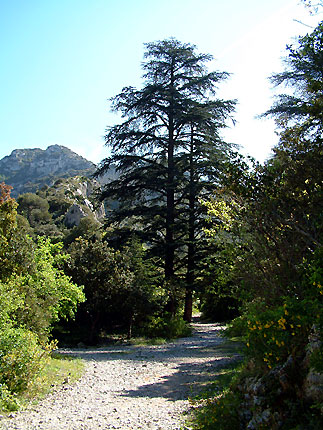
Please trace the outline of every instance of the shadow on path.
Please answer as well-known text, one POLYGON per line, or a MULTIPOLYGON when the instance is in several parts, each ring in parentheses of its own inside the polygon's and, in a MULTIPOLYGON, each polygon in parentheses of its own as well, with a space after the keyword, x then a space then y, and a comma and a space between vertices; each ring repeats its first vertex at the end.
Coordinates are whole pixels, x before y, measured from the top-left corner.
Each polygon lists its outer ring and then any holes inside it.
POLYGON ((86 360, 102 361, 105 360, 109 361, 113 360, 150 361, 171 361, 178 360, 194 356, 206 357, 214 357, 214 348, 219 347, 225 340, 221 336, 223 329, 222 325, 214 324, 202 324, 193 324, 193 335, 185 338, 181 338, 163 345, 118 345, 102 347, 74 348, 68 348, 60 349, 56 352, 64 356, 73 355, 86 360))
POLYGON ((165 398, 171 401, 182 400, 187 400, 188 397, 197 395, 200 391, 206 391, 218 374, 230 364, 237 360, 237 355, 236 357, 214 358, 203 363, 183 363, 179 365, 175 373, 162 377, 160 381, 154 383, 142 385, 136 389, 123 392, 121 395, 125 397, 160 398, 165 398))
POLYGON ((60 350, 59 352, 64 355, 75 355, 85 360, 98 361, 125 361, 134 363, 133 369, 140 375, 140 379, 153 379, 155 382, 139 385, 136 389, 120 391, 120 396, 127 397, 164 398, 171 401, 180 400, 186 400, 191 395, 195 395, 207 387, 220 371, 241 357, 239 353, 239 346, 220 336, 223 327, 215 324, 199 324, 193 324, 194 331, 193 336, 180 339, 164 345, 152 346, 112 346, 99 348, 60 350))

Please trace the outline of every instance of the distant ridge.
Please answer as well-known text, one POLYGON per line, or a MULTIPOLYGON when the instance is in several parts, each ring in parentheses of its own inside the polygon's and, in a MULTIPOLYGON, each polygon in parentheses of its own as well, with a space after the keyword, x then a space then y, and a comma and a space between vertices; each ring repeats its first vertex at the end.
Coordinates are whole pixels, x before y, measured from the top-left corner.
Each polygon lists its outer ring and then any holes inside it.
POLYGON ((39 148, 31 149, 19 149, 13 150, 11 154, 5 157, 0 160, 0 180, 13 187, 11 195, 16 198, 20 194, 28 192, 34 192, 46 185, 51 186, 57 179, 78 176, 90 177, 96 169, 96 165, 64 146, 58 145, 51 145, 45 151, 39 148))

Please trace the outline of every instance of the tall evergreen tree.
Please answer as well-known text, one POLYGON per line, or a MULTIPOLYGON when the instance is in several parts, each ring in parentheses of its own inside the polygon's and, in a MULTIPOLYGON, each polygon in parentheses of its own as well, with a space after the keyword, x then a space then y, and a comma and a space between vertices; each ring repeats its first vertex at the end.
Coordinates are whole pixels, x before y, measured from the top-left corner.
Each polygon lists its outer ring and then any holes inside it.
POLYGON ((225 121, 234 108, 234 101, 213 100, 202 100, 198 102, 194 101, 190 111, 187 116, 187 143, 182 154, 185 172, 183 176, 186 181, 186 186, 183 193, 185 205, 184 213, 186 214, 185 222, 187 233, 185 239, 187 249, 185 286, 186 290, 185 298, 184 319, 190 322, 192 313, 192 294, 195 288, 196 280, 196 274, 199 269, 197 263, 204 251, 203 229, 205 222, 204 210, 200 203, 201 199, 206 200, 220 183, 222 174, 223 164, 227 159, 230 146, 221 139, 220 132, 225 125, 225 121))
MULTIPOLYGON (((163 260, 165 280, 170 292, 170 310, 174 312, 175 302, 172 292, 176 284, 175 280, 177 259, 183 260, 183 253, 191 254, 186 260, 188 265, 194 267, 194 242, 196 238, 197 200, 200 191, 207 188, 207 179, 211 178, 208 172, 215 158, 213 148, 219 149, 219 128, 223 127, 224 121, 234 108, 234 101, 212 101, 217 89, 217 84, 229 75, 224 72, 207 72, 206 63, 213 58, 209 55, 196 53, 196 46, 184 44, 172 38, 167 40, 146 44, 145 60, 143 66, 145 83, 142 89, 138 90, 132 87, 125 87, 121 93, 112 99, 113 110, 122 114, 124 121, 120 124, 108 128, 105 140, 112 152, 111 157, 102 161, 96 174, 102 174, 115 164, 120 175, 118 179, 108 184, 100 197, 118 200, 119 206, 111 215, 110 222, 116 222, 121 229, 131 224, 132 228, 140 231, 155 253, 163 260)), ((193 272, 189 268, 186 281, 192 284, 190 277, 193 272)))

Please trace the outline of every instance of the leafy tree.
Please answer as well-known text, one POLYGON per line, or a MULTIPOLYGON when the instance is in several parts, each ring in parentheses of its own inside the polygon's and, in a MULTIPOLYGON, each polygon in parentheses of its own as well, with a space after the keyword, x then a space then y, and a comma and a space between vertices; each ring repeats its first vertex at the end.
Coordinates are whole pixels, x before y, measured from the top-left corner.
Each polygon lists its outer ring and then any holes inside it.
POLYGON ((13 236, 16 225, 16 204, 14 200, 10 197, 10 193, 11 187, 1 183, 0 186, 0 247, 1 269, 1 276, 2 278, 7 271, 7 266, 10 262, 8 254, 8 251, 10 247, 10 242, 13 236))
POLYGON ((19 196, 17 200, 18 206, 18 212, 26 217, 30 225, 34 227, 38 224, 44 224, 48 223, 51 219, 51 215, 49 213, 49 205, 47 200, 33 193, 26 193, 19 196))
POLYGON ((10 195, 11 187, 2 183, 0 186, 0 280, 6 280, 12 273, 19 274, 27 270, 32 266, 33 252, 25 233, 29 229, 17 215, 17 203, 10 195))
POLYGON ((110 247, 107 242, 97 237, 86 238, 80 237, 70 245, 71 260, 67 266, 67 271, 76 283, 84 285, 84 290, 86 301, 80 308, 78 322, 87 321, 90 326, 88 341, 93 343, 101 328, 110 330, 114 323, 128 328, 128 334, 130 337, 133 324, 139 322, 151 313, 154 306, 154 297, 153 286, 154 274, 153 269, 149 263, 144 261, 143 255, 144 251, 141 245, 135 241, 120 250, 115 250, 110 247))
POLYGON ((16 312, 18 322, 26 327, 41 337, 47 338, 53 323, 61 319, 66 319, 73 318, 77 308, 77 305, 85 300, 82 290, 83 286, 78 286, 63 272, 63 262, 69 257, 62 252, 62 243, 52 244, 50 240, 39 236, 37 244, 34 249, 34 263, 33 270, 18 277, 13 277, 8 280, 13 289, 17 289, 24 302, 24 306, 16 312))
MULTIPOLYGON (((300 38, 295 46, 287 46, 286 70, 272 76, 272 82, 279 86, 283 84, 291 89, 292 93, 279 95, 272 108, 265 113, 274 117, 280 130, 280 142, 274 149, 274 156, 262 167, 257 165, 251 173, 240 163, 232 164, 230 173, 231 189, 227 202, 232 212, 239 208, 239 214, 235 214, 235 231, 233 236, 238 237, 246 256, 235 266, 247 284, 257 286, 258 294, 263 296, 266 300, 274 300, 285 294, 295 294, 299 297, 305 297, 301 280, 305 269, 304 261, 310 262, 314 250, 322 246, 322 142, 322 91, 323 87, 322 58, 323 27, 321 22, 312 33, 300 38)), ((220 214, 219 205, 219 201, 215 208, 220 214)))
POLYGON ((49 211, 50 207, 48 200, 46 198, 34 193, 26 193, 19 196, 17 200, 18 204, 17 210, 20 216, 24 216, 28 222, 31 229, 26 227, 32 236, 42 236, 49 237, 55 242, 62 240, 63 234, 55 224, 51 214, 49 211))
MULTIPOLYGON (((121 176, 107 185, 101 197, 117 200, 121 203, 110 218, 111 223, 115 222, 124 231, 126 227, 136 230, 150 246, 151 251, 160 257, 164 263, 164 276, 170 292, 169 309, 174 312, 176 299, 171 292, 176 290, 176 276, 184 253, 189 249, 188 290, 192 291, 194 258, 195 252, 193 248, 198 195, 203 186, 199 185, 204 172, 201 166, 206 165, 212 146, 219 143, 218 129, 224 126, 224 120, 233 109, 234 102, 216 101, 209 101, 215 94, 218 83, 227 77, 227 72, 207 72, 205 64, 211 60, 212 56, 196 53, 195 46, 181 43, 174 39, 146 44, 145 61, 143 65, 145 83, 142 89, 138 90, 132 87, 127 87, 118 95, 112 99, 113 110, 122 114, 124 122, 109 128, 105 137, 106 143, 112 149, 112 156, 101 163, 97 175, 103 174, 111 165, 115 165, 121 176)), ((209 162, 209 168, 214 159, 214 154, 209 162)))
POLYGON ((10 409, 18 408, 14 393, 24 390, 37 374, 44 363, 43 359, 50 351, 52 347, 48 342, 51 324, 59 319, 73 316, 78 303, 85 299, 81 288, 72 283, 62 270, 62 261, 68 257, 61 253, 62 244, 53 245, 49 239, 39 238, 37 245, 26 233, 26 226, 27 220, 16 214, 17 203, 10 196, 10 187, 0 183, 0 334, 0 407, 10 409))
POLYGON ((134 236, 121 251, 125 259, 126 264, 132 275, 127 286, 124 287, 120 294, 115 295, 114 302, 114 306, 121 311, 123 318, 128 330, 128 337, 132 337, 132 331, 133 327, 137 327, 142 323, 146 321, 149 316, 160 310, 161 304, 165 304, 164 290, 159 286, 160 277, 155 265, 147 258, 145 248, 134 236))
POLYGON ((273 82, 277 84, 288 84, 294 91, 294 95, 281 95, 274 106, 265 114, 274 116, 279 126, 283 127, 279 144, 274 150, 274 158, 268 162, 266 179, 268 188, 271 187, 272 202, 279 202, 275 214, 276 224, 280 223, 285 231, 287 240, 288 232, 293 244, 292 249, 286 242, 286 247, 294 255, 284 256, 296 265, 298 260, 312 254, 316 248, 322 246, 322 215, 323 211, 322 202, 322 106, 323 75, 322 70, 323 56, 322 52, 323 34, 323 23, 321 22, 312 33, 299 38, 297 47, 288 46, 287 66, 285 71, 272 77, 273 82))
POLYGON ((16 209, 17 203, 10 196, 10 187, 1 183, 0 210, 1 269, 0 276, 0 288, 2 296, 7 295, 7 303, 3 303, 2 320, 14 321, 16 325, 21 325, 31 330, 39 336, 47 335, 51 324, 59 318, 65 318, 73 316, 78 303, 84 299, 81 288, 73 284, 63 271, 63 261, 68 258, 62 251, 62 243, 52 244, 50 240, 39 236, 37 244, 29 237, 25 235, 23 225, 17 215, 16 209))

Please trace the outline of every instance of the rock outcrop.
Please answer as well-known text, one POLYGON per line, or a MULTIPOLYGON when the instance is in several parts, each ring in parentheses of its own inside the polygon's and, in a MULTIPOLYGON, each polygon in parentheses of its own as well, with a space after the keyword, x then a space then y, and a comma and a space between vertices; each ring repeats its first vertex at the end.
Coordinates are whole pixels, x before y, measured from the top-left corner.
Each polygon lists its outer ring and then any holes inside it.
POLYGON ((73 177, 63 182, 64 186, 64 194, 68 193, 73 201, 73 203, 70 207, 65 215, 65 224, 67 227, 71 227, 79 225, 81 219, 91 214, 99 221, 105 217, 105 209, 103 203, 94 202, 96 195, 100 190, 100 185, 95 179, 87 179, 79 177, 73 177))

